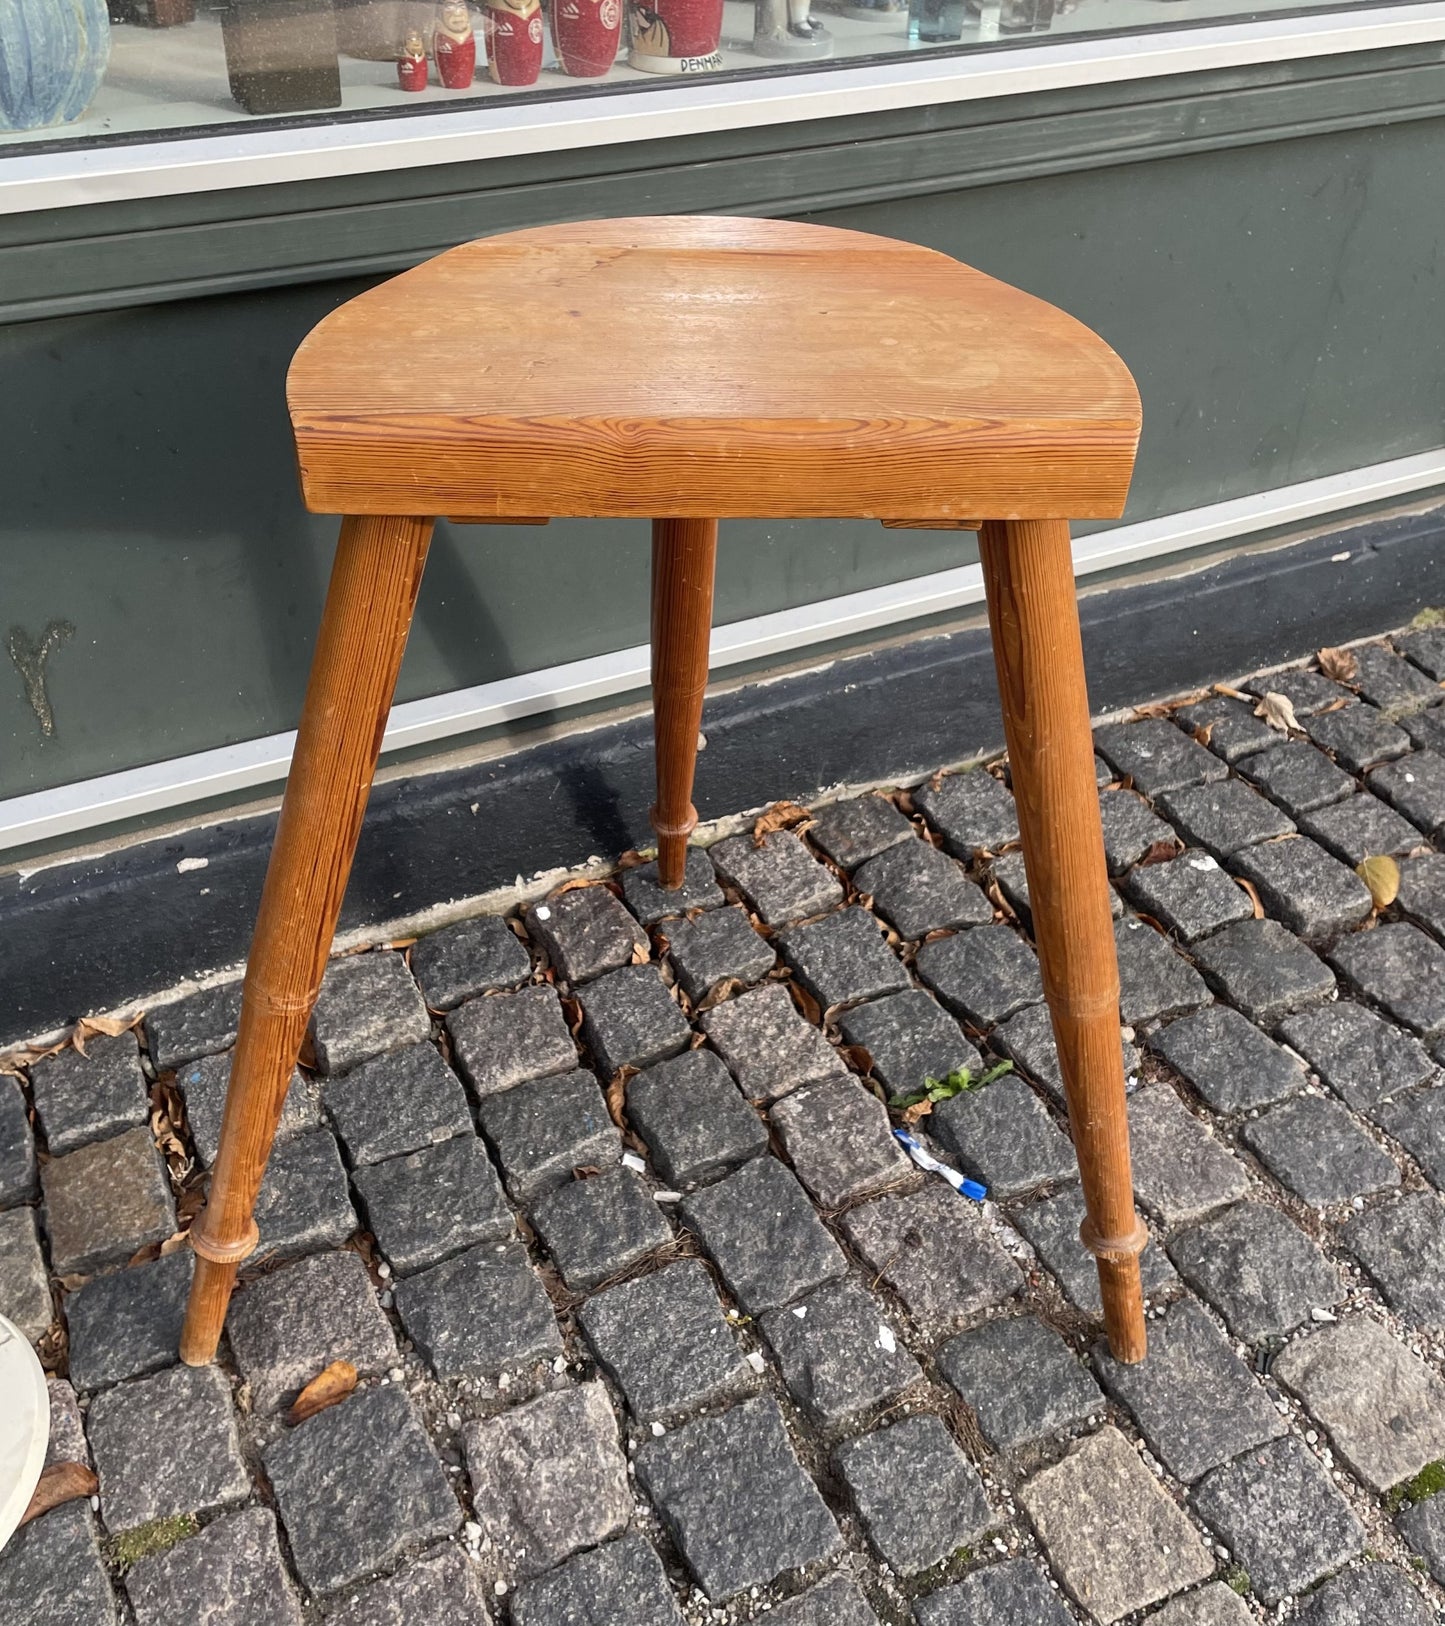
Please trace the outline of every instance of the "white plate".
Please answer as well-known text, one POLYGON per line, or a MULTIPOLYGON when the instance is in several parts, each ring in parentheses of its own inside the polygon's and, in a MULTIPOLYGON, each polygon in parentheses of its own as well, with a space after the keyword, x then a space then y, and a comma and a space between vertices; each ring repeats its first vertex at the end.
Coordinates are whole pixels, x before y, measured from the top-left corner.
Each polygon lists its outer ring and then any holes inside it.
POLYGON ((8 1542, 29 1504, 44 1465, 49 1435, 49 1403, 45 1374, 28 1341, 13 1324, 0 1315, 0 1549, 8 1542))

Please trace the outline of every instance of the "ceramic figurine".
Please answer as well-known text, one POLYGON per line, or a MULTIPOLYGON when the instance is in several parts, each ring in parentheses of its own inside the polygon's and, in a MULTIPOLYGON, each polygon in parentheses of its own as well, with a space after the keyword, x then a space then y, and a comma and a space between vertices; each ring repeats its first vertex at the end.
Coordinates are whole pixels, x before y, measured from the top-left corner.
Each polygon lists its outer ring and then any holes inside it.
POLYGON ((483 21, 489 75, 496 84, 515 86, 531 85, 537 81, 542 62, 544 33, 540 0, 484 0, 483 21))
POLYGON ((550 19, 555 50, 564 72, 574 77, 600 77, 608 72, 616 59, 622 19, 621 0, 552 0, 550 19))
POLYGON ((658 74, 685 74, 714 71, 723 66, 719 50, 724 0, 627 0, 631 43, 628 60, 631 67, 658 74))
POLYGON ((445 0, 439 9, 433 43, 433 50, 441 83, 447 89, 461 89, 469 87, 474 80, 476 63, 476 43, 470 13, 464 0, 445 0))
POLYGON ((110 27, 106 0, 79 0, 61 5, 52 0, 6 0, 0 7, 0 131, 28 130, 72 122, 84 113, 105 74, 110 48, 110 27))
POLYGON ((425 42, 420 32, 413 30, 406 36, 397 65, 400 88, 406 92, 423 92, 428 86, 429 69, 425 42))
POLYGON ((832 37, 827 29, 811 15, 811 0, 756 0, 753 48, 756 53, 770 58, 798 60, 815 59, 831 55, 834 48, 832 37))

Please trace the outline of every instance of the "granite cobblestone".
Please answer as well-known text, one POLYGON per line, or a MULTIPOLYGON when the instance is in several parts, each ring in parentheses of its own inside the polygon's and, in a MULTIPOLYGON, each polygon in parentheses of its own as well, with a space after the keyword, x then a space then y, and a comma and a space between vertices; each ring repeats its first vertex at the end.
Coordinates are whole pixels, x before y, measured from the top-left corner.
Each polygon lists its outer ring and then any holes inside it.
MULTIPOLYGON (((59 1359, 57 1451, 97 1462, 105 1547, 83 1503, 49 1512, 0 1551, 0 1617, 19 1626, 190 1626, 293 1626, 319 1612, 340 1625, 735 1626, 753 1618, 824 1625, 1045 1626, 1146 1615, 1150 1626, 1236 1626, 1262 1609, 1314 1626, 1423 1626, 1445 1571, 1445 1496, 1393 1510, 1397 1487, 1445 1456, 1445 1090, 1441 1084, 1445 856, 1430 851, 1442 642, 1412 636, 1363 660, 1358 699, 1313 671, 1280 673, 1239 685, 1289 694, 1344 766, 1225 697, 1098 732, 1110 774, 1133 785, 1103 793, 1117 891, 1171 936, 1121 920, 1126 1063, 1139 1199, 1158 1237, 1141 1258, 1152 1351, 1140 1367, 1118 1367, 1098 1340, 1098 1295, 1038 973, 1006 780, 987 771, 943 775, 912 794, 945 853, 884 797, 844 798, 803 831, 692 853, 681 900, 639 865, 612 886, 571 888, 525 911, 526 937, 495 915, 430 933, 411 950, 338 959, 284 1121, 261 1215, 267 1247, 234 1299, 219 1368, 176 1365, 191 1255, 174 1247, 175 1195, 148 1129, 134 1036, 0 1081, 0 1235, 22 1239, 0 1262, 0 1312, 29 1284, 28 1334, 59 1359), (879 1095, 911 1090, 987 1056, 1010 1055, 1023 1075, 957 1094, 916 1125, 949 1160, 990 1177, 1000 1204, 977 1207, 901 1160, 879 1095), (569 1030, 614 979, 661 993, 678 1052, 657 1060, 582 1029, 589 1059, 626 1069, 610 1103, 569 1030), (115 1532, 176 1512, 203 1525, 122 1574, 111 1566, 115 1532), (1399 901, 1371 925, 1349 870, 1366 851, 1405 854, 1399 901), (336 1359, 357 1366, 358 1391, 299 1427, 283 1415, 297 1391, 336 1359), (835 1008, 827 1036, 781 980, 777 948, 814 1002, 835 1008), (974 878, 989 868, 1024 929, 996 923, 974 878), (359 1192, 390 1171, 395 1211, 349 1203, 348 1170, 359 1192), (1164 966, 1196 978, 1186 997, 1153 997, 1164 966), (101 1080, 112 1054, 129 1103, 114 1117, 101 1080), (1229 870, 1255 882, 1268 919, 1258 920, 1229 870), (481 1191, 488 1223, 451 1232, 481 1191), (470 1166, 433 1179, 430 1159, 461 1156, 470 1166), (979 1513, 970 1456, 993 1486, 979 1513)), ((203 1164, 215 1154, 204 1081, 225 1081, 238 986, 155 1005, 143 1028, 147 1071, 199 1069, 187 1115, 203 1164)))

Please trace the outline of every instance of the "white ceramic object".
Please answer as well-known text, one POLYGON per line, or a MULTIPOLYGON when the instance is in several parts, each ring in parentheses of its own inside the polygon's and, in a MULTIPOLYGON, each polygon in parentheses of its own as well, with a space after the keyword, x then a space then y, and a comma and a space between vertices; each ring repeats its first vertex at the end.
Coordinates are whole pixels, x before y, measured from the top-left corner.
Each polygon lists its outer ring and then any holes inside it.
POLYGON ((49 1435, 49 1401, 45 1374, 28 1341, 13 1324, 0 1315, 0 1549, 9 1541, 29 1504, 44 1465, 49 1435))

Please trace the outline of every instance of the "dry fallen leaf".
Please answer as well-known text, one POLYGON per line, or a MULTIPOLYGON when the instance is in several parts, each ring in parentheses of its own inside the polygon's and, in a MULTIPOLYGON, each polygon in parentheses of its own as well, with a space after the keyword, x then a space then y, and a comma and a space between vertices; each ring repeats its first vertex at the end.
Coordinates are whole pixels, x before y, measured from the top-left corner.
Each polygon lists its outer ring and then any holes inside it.
POLYGON ((900 1115, 902 1124, 906 1127, 914 1124, 924 1117, 930 1115, 933 1110, 933 1102, 926 1098, 902 1111, 900 1115))
POLYGON ((631 960, 632 965, 647 964, 651 958, 650 948, 646 941, 639 941, 634 944, 631 960))
POLYGON ((1317 659, 1320 671, 1327 677, 1339 682, 1348 683, 1354 680, 1358 672, 1358 660, 1353 652, 1339 647, 1327 646, 1317 651, 1317 659))
POLYGON ((85 1464, 67 1461, 53 1464, 43 1470, 31 1499, 20 1521, 23 1525, 55 1508, 71 1501, 96 1495, 98 1488, 98 1478, 85 1464))
POLYGON ((1169 837, 1155 842, 1147 849, 1138 862, 1141 867, 1148 866, 1168 861, 1178 855, 1180 849, 1178 841, 1169 837))
POLYGON ((574 877, 560 885, 547 895, 549 901, 571 891, 604 885, 603 880, 593 877, 574 877))
POLYGON ((808 810, 791 801, 783 800, 771 804, 754 822, 752 829, 752 839, 755 847, 761 847, 767 835, 776 831, 794 826, 812 819, 808 810))
POLYGON ((1215 724, 1211 722, 1197 726, 1192 730, 1192 734, 1197 743, 1206 748, 1209 747, 1215 724))
POLYGON ((1285 695, 1272 691, 1266 693, 1255 708, 1254 715, 1265 720, 1270 727, 1283 732, 1298 731, 1300 727, 1291 701, 1285 695))
POLYGON ((1393 857, 1382 855, 1366 857, 1356 868, 1356 873, 1369 889, 1374 907, 1377 911, 1388 907, 1397 897, 1401 880, 1399 866, 1393 857))
POLYGON ((710 1010, 745 990, 748 984, 738 978, 725 978, 713 987, 696 1006, 696 1012, 700 1014, 710 1010))
POLYGON ((871 1072, 873 1065, 873 1059, 868 1049, 860 1044, 839 1046, 840 1053, 851 1068, 858 1073, 865 1075, 871 1072))
POLYGON ((795 1004, 805 1019, 817 1027, 822 1027, 824 1020, 824 1014, 821 1006, 811 993, 789 977, 785 979, 785 984, 795 1004))
POLYGON ((353 1364, 344 1360, 337 1360, 328 1365, 321 1373, 303 1388, 290 1409, 288 1420, 293 1424, 298 1424, 343 1400, 356 1389, 359 1374, 353 1364))
POLYGON ((1250 880, 1235 876, 1236 883, 1250 898, 1252 905, 1254 919, 1265 919, 1265 910, 1259 893, 1256 886, 1250 880))
POLYGON ((611 1081, 606 1091, 606 1101, 609 1113, 617 1129, 625 1131, 628 1127, 625 1116, 626 1084, 636 1070, 622 1069, 611 1081))

